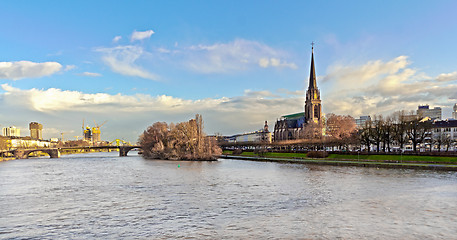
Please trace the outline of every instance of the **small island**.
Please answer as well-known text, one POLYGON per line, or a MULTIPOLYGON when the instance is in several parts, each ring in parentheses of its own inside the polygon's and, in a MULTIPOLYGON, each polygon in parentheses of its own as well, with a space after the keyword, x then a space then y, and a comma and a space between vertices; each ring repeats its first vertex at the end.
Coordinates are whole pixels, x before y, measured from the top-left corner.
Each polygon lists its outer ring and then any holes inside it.
POLYGON ((168 125, 166 122, 157 122, 147 128, 139 138, 139 143, 143 150, 142 156, 147 159, 180 160, 203 161, 212 161, 216 160, 216 156, 220 155, 222 151, 213 137, 206 136, 203 130, 203 120, 200 114, 196 114, 195 118, 188 121, 175 124, 172 123, 168 125))

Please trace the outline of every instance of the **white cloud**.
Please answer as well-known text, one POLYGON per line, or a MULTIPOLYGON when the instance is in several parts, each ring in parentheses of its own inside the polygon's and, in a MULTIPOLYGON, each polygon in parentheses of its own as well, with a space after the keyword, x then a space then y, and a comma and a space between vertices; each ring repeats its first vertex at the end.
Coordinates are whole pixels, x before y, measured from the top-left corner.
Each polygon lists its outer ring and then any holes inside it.
POLYGON ((131 42, 138 40, 141 40, 152 37, 150 36, 155 33, 153 30, 142 31, 136 31, 136 30, 132 33, 131 38, 131 42))
POLYGON ((282 88, 276 90, 277 93, 283 94, 291 96, 304 96, 305 92, 305 90, 304 89, 300 90, 292 91, 282 88))
POLYGON ((112 41, 115 43, 116 43, 122 39, 122 36, 115 36, 112 41))
POLYGON ((283 59, 288 57, 286 53, 282 51, 274 49, 264 44, 258 42, 241 39, 237 39, 228 43, 219 43, 211 45, 195 45, 181 51, 186 55, 184 63, 191 70, 201 73, 224 73, 236 71, 243 71, 251 68, 257 66, 264 68, 272 67, 279 68, 287 68, 296 69, 297 67, 295 63, 288 63, 283 59))
MULTIPOLYGON (((217 73, 235 73, 257 68, 273 68, 282 69, 284 68, 297 69, 297 64, 285 59, 289 58, 289 54, 283 51, 272 48, 264 44, 258 42, 241 39, 237 39, 228 43, 220 43, 209 45, 195 45, 188 47, 180 47, 176 44, 171 48, 157 47, 150 51, 144 50, 141 43, 137 43, 129 45, 106 48, 98 48, 94 50, 103 53, 102 60, 112 71, 129 76, 135 76, 148 79, 158 80, 158 76, 145 69, 153 64, 167 64, 177 68, 184 68, 194 72, 206 74, 217 73)), ((152 29, 151 31, 139 32, 135 31, 132 35, 132 40, 140 40, 153 34, 152 29)))
POLYGON ((272 58, 268 59, 269 58, 260 58, 259 61, 259 66, 263 68, 272 67, 285 67, 293 69, 297 69, 297 68, 296 64, 292 63, 288 63, 276 58, 272 58))
POLYGON ((435 78, 430 77, 416 69, 410 67, 411 63, 406 56, 400 56, 396 58, 386 62, 380 60, 374 61, 370 61, 363 65, 357 66, 345 65, 335 65, 328 68, 327 75, 323 77, 323 85, 331 87, 328 89, 321 89, 321 94, 323 102, 323 107, 326 112, 333 112, 339 114, 349 114, 357 117, 361 115, 374 114, 382 114, 387 115, 394 111, 401 110, 415 110, 419 104, 428 104, 434 106, 439 106, 444 108, 452 106, 454 103, 453 97, 457 91, 457 85, 449 83, 457 78, 457 73, 441 74, 435 78))
MULTIPOLYGON (((205 120, 206 132, 210 134, 217 132, 225 134, 233 134, 248 131, 253 131, 262 128, 264 121, 268 120, 272 127, 276 118, 283 114, 302 111, 303 97, 284 98, 267 91, 246 91, 244 95, 231 98, 224 97, 190 100, 163 95, 153 96, 140 94, 132 95, 126 95, 118 94, 114 95, 103 93, 89 94, 77 91, 67 91, 53 88, 47 89, 33 89, 23 90, 3 83, 4 93, 0 93, 0 111, 5 112, 14 110, 16 114, 15 119, 24 119, 24 123, 17 123, 25 126, 33 116, 49 116, 44 120, 38 120, 47 128, 56 128, 63 132, 74 130, 78 133, 83 118, 99 121, 109 120, 103 130, 104 139, 127 138, 131 140, 136 140, 140 133, 149 125, 157 121, 175 122, 188 120, 198 113, 202 114, 205 120)), ((6 116, 0 117, 4 121, 6 116)))
POLYGON ((278 95, 274 94, 269 91, 265 90, 261 91, 253 91, 249 89, 248 89, 244 91, 244 95, 249 97, 260 98, 272 98, 279 97, 278 95))
POLYGON ((159 48, 156 50, 160 53, 171 53, 171 51, 165 48, 159 48))
POLYGON ((92 77, 99 77, 103 75, 99 73, 88 72, 84 72, 77 75, 92 77))
POLYGON ((54 53, 47 54, 47 56, 60 56, 64 53, 63 52, 61 49, 60 51, 58 51, 54 53))
POLYGON ((37 78, 54 74, 61 70, 62 66, 60 63, 54 62, 49 62, 37 63, 29 61, 19 61, 17 62, 0 62, 0 79, 4 79, 17 80, 25 78, 37 78))
MULTIPOLYGON (((36 89, 22 90, 11 86, 7 84, 2 84, 1 87, 5 92, 4 97, 12 100, 12 97, 19 97, 24 100, 17 104, 22 104, 31 110, 42 112, 65 111, 79 111, 98 112, 102 111, 109 112, 114 110, 117 112, 139 112, 153 110, 168 110, 172 111, 179 110, 185 110, 193 103, 202 103, 202 101, 194 101, 181 99, 163 95, 155 97, 139 94, 130 96, 120 94, 112 95, 104 93, 88 94, 76 91, 68 91, 54 88, 50 88, 46 90, 36 89)), ((208 103, 208 100, 203 101, 208 103)))
POLYGON ((270 63, 268 58, 260 58, 259 61, 259 66, 265 68, 269 67, 270 63))
POLYGON ((64 71, 69 71, 74 69, 77 67, 74 65, 66 65, 64 71))
POLYGON ((436 81, 441 81, 441 82, 445 81, 443 82, 453 81, 457 80, 457 72, 453 72, 451 73, 445 73, 438 75, 436 79, 438 80, 436 81))
POLYGON ((110 67, 113 72, 119 73, 123 75, 130 76, 139 77, 152 80, 158 80, 159 77, 155 74, 151 73, 137 65, 136 62, 139 58, 143 56, 144 52, 143 47, 130 45, 128 46, 119 46, 111 48, 99 48, 95 50, 103 53, 102 59, 104 63, 110 67))
POLYGON ((400 56, 396 58, 386 63, 385 63, 380 60, 374 61, 370 61, 365 64, 361 66, 344 65, 338 64, 332 66, 327 70, 327 74, 322 81, 332 80, 345 85, 348 83, 353 84, 356 86, 375 80, 379 80, 379 76, 380 77, 386 74, 393 74, 404 68, 410 64, 407 56, 400 56))

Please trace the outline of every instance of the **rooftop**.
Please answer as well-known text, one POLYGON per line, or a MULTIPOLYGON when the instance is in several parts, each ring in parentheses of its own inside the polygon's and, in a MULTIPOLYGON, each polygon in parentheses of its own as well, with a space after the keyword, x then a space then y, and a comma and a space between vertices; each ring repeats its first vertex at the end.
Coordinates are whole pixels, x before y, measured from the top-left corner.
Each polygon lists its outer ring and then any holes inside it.
POLYGON ((303 117, 304 117, 305 113, 306 112, 302 112, 298 113, 292 114, 281 116, 281 118, 290 119, 297 119, 303 117))

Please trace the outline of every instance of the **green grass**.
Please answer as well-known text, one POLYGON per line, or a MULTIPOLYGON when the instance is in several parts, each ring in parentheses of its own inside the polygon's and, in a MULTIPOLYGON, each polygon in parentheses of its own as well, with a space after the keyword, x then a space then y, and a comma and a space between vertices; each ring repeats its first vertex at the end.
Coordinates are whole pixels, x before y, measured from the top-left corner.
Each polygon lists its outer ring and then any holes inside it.
MULTIPOLYGON (((304 153, 282 153, 268 152, 263 154, 263 157, 269 157, 286 158, 307 158, 306 154, 304 153)), ((241 156, 259 156, 259 155, 253 152, 242 152, 241 156)), ((226 154, 230 154, 232 153, 228 153, 226 154)))
POLYGON ((401 155, 361 155, 360 154, 359 159, 357 155, 346 155, 334 154, 330 154, 328 158, 339 159, 357 159, 364 160, 381 161, 390 160, 388 161, 410 162, 426 162, 453 163, 457 163, 457 157, 453 157, 431 156, 423 156, 401 155))
POLYGON ((258 155, 253 152, 243 152, 242 151, 241 156, 256 156, 258 155))
POLYGON ((263 156, 268 157, 278 157, 295 158, 309 158, 306 155, 306 153, 280 153, 270 152, 272 153, 267 153, 263 156))
MULTIPOLYGON (((339 159, 362 160, 375 161, 382 162, 387 161, 410 162, 447 163, 457 163, 457 157, 428 156, 397 155, 353 155, 335 154, 331 154, 325 159, 333 159, 337 160, 339 159)), ((284 158, 308 158, 305 153, 282 153, 268 152, 264 154, 263 153, 263 157, 284 158)), ((245 156, 259 156, 253 152, 244 152, 240 155, 245 156)), ((224 151, 223 154, 232 154, 232 151, 224 151)))

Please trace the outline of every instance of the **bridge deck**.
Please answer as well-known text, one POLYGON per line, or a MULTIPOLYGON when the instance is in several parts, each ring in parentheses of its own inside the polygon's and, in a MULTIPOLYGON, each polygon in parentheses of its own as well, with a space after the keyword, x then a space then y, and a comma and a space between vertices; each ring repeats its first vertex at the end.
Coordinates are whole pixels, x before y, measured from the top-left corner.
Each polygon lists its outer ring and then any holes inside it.
POLYGON ((61 151, 70 150, 83 150, 106 149, 119 149, 119 154, 122 158, 122 156, 127 156, 128 152, 133 149, 136 148, 141 148, 141 146, 135 145, 133 146, 98 146, 76 147, 70 147, 48 148, 43 148, 25 149, 3 150, 0 151, 0 152, 3 156, 6 152, 7 153, 14 155, 15 157, 20 159, 27 158, 30 153, 40 151, 49 154, 51 158, 56 158, 60 157, 60 153, 61 151))

